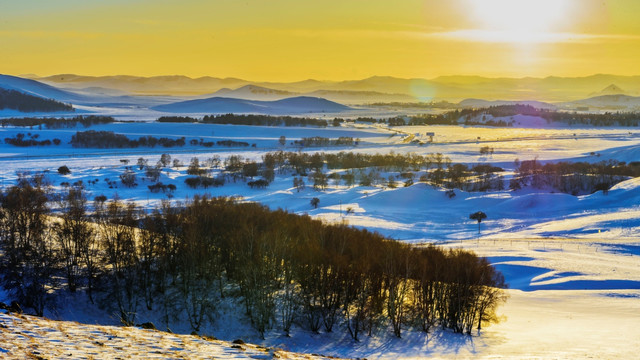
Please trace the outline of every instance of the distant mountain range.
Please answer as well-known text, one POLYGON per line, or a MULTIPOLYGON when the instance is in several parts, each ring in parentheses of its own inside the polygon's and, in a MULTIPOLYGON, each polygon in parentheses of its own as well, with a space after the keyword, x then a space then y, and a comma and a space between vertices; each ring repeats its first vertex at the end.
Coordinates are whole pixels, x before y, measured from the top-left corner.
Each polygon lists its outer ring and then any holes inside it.
POLYGON ((567 102, 599 95, 612 95, 620 89, 626 89, 625 95, 638 95, 640 91, 640 76, 622 76, 601 74, 584 77, 506 78, 491 78, 475 76, 444 76, 431 79, 406 79, 384 76, 375 76, 359 80, 335 81, 306 80, 295 82, 259 82, 233 78, 169 76, 142 77, 132 76, 102 76, 98 77, 65 74, 45 77, 36 77, 32 79, 59 87, 71 89, 99 88, 117 90, 130 94, 159 95, 198 95, 235 97, 234 92, 240 93, 244 96, 255 96, 251 100, 258 100, 259 93, 263 91, 261 100, 273 100, 288 93, 292 95, 320 96, 336 101, 351 100, 348 102, 395 101, 403 102, 416 101, 445 100, 457 102, 469 98, 512 101, 517 100, 529 100, 549 102, 567 102))
POLYGON ((273 89, 255 85, 246 85, 236 89, 223 88, 207 96, 215 96, 242 99, 251 100, 278 100, 298 96, 318 97, 337 102, 352 104, 356 104, 380 102, 415 102, 417 98, 402 94, 394 94, 372 91, 338 90, 317 90, 309 92, 301 92, 273 89))
POLYGON ((459 107, 483 107, 501 105, 528 104, 538 108, 552 109, 602 111, 640 111, 640 100, 632 89, 640 89, 640 77, 627 77, 608 75, 598 75, 582 78, 527 78, 519 79, 499 78, 495 79, 467 76, 442 77, 433 80, 417 79, 402 79, 390 77, 373 77, 361 80, 334 82, 312 80, 290 83, 277 83, 247 84, 245 80, 230 78, 223 79, 209 78, 192 79, 184 76, 171 76, 147 78, 130 76, 90 77, 74 75, 58 75, 45 78, 41 81, 0 74, 0 89, 13 90, 26 94, 79 106, 86 112, 102 112, 106 109, 131 109, 150 110, 174 113, 224 113, 231 112, 277 114, 331 113, 353 110, 353 105, 369 107, 373 103, 412 103, 443 98, 455 103, 459 107), (172 92, 177 89, 182 89, 182 95, 158 95, 172 92), (200 95, 183 95, 198 90, 207 92, 200 95), (141 91, 146 89, 158 93, 153 95, 141 91), (540 100, 559 98, 564 100, 540 100), (580 93, 587 94, 577 98, 580 93), (566 94, 575 94, 575 98, 566 94))

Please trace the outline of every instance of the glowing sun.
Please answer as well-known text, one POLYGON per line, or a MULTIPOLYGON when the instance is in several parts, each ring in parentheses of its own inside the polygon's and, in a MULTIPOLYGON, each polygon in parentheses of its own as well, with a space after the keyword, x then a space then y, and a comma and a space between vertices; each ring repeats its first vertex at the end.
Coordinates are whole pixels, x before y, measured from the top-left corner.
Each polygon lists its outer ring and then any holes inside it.
POLYGON ((480 27, 481 35, 488 41, 511 42, 539 42, 554 41, 560 34, 556 32, 569 22, 571 0, 469 0, 471 5, 471 14, 480 27))

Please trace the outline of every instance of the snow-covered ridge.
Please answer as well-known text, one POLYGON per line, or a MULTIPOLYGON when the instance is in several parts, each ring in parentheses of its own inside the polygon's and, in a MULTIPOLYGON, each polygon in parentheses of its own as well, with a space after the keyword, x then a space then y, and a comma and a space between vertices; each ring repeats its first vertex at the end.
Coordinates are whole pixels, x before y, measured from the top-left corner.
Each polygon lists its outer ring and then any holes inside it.
POLYGON ((0 88, 14 90, 35 96, 57 100, 58 101, 69 102, 81 100, 85 100, 85 97, 68 91, 62 90, 52 86, 36 81, 13 76, 0 74, 0 88))

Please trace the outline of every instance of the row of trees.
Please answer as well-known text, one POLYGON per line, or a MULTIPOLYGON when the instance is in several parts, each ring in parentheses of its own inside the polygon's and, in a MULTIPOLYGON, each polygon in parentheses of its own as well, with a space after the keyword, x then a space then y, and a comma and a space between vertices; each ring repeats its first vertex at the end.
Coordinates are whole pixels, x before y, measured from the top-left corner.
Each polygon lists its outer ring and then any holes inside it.
POLYGON ((319 146, 353 146, 358 144, 359 140, 356 140, 352 137, 340 137, 336 139, 331 139, 324 137, 317 136, 313 137, 305 137, 300 140, 295 140, 294 144, 304 147, 319 146))
MULTIPOLYGON (((375 123, 382 123, 390 126, 421 125, 459 125, 461 122, 466 125, 476 125, 505 127, 513 125, 513 121, 493 120, 473 121, 475 117, 489 115, 495 117, 511 117, 517 115, 537 116, 545 119, 549 122, 563 122, 569 124, 576 124, 600 126, 637 126, 640 119, 637 113, 623 112, 597 114, 555 111, 546 109, 539 109, 527 104, 517 104, 513 105, 500 105, 483 108, 472 108, 458 109, 439 114, 421 114, 404 117, 381 118, 361 117, 355 119, 356 122, 375 123)), ((201 122, 206 123, 240 125, 281 126, 311 126, 326 127, 329 123, 324 119, 303 118, 283 116, 224 114, 205 116, 201 122)), ((191 123, 200 122, 197 118, 180 116, 164 116, 157 119, 161 122, 191 123)), ((332 126, 339 126, 344 120, 336 117, 332 122, 332 126)))
POLYGON ((464 250, 444 250, 433 246, 414 247, 384 238, 377 234, 340 225, 328 225, 305 216, 297 216, 281 210, 273 211, 256 203, 243 203, 227 198, 195 198, 179 207, 166 204, 149 214, 142 213, 134 205, 99 197, 93 202, 94 212, 88 213, 89 204, 80 187, 70 188, 58 201, 59 213, 51 214, 47 187, 42 178, 22 180, 3 194, 0 226, 2 283, 23 305, 41 315, 63 286, 71 292, 86 291, 89 299, 114 310, 125 324, 133 324, 142 308, 161 314, 166 327, 178 318, 187 319, 194 331, 200 331, 205 321, 215 321, 216 307, 223 298, 230 298, 242 309, 255 329, 261 334, 275 327, 287 333, 296 325, 318 333, 321 329, 329 333, 340 326, 355 339, 388 325, 398 337, 408 328, 430 330, 434 325, 466 333, 496 319, 495 308, 505 300, 503 278, 486 260, 464 250))
POLYGON ((198 122, 214 124, 245 125, 260 126, 308 126, 327 127, 327 121, 313 118, 305 118, 286 116, 276 116, 253 114, 245 115, 233 114, 232 113, 219 115, 205 115, 201 121, 196 118, 183 116, 164 116, 157 119, 158 122, 191 123, 196 123, 198 122))
POLYGON ((29 133, 25 135, 24 133, 19 133, 12 137, 8 137, 4 139, 5 143, 10 145, 22 147, 39 146, 48 146, 52 144, 58 145, 62 142, 60 139, 56 138, 52 140, 49 139, 39 140, 39 134, 35 134, 29 133))
POLYGON ((175 139, 163 137, 159 139, 152 136, 144 136, 137 139, 130 139, 125 135, 115 133, 111 131, 103 131, 87 130, 89 131, 77 132, 72 137, 70 142, 74 147, 87 148, 121 148, 152 147, 158 146, 167 147, 180 147, 185 145, 185 137, 175 139))
POLYGON ((280 116, 274 116, 254 114, 245 115, 231 114, 223 114, 221 115, 212 115, 204 116, 202 120, 203 123, 219 124, 242 125, 278 126, 307 126, 326 127, 328 121, 320 119, 302 117, 280 116))
POLYGON ((108 116, 87 115, 85 116, 77 116, 70 118, 39 118, 29 117, 4 119, 0 120, 1 127, 11 126, 22 127, 32 127, 37 126, 41 129, 43 125, 48 129, 72 128, 80 124, 85 127, 89 127, 94 125, 107 124, 115 122, 115 118, 108 116))
MULTIPOLYGON (((77 132, 72 137, 70 142, 74 147, 89 148, 123 148, 154 147, 159 146, 167 148, 174 147, 181 147, 185 145, 186 141, 185 137, 175 138, 169 138, 165 137, 157 138, 149 135, 141 137, 137 139, 129 139, 126 135, 115 133, 111 131, 101 131, 89 130, 87 131, 77 132)), ((226 140, 220 140, 215 142, 206 142, 202 139, 192 139, 189 143, 194 146, 201 145, 199 146, 211 147, 215 145, 229 147, 247 147, 251 144, 242 141, 226 140)), ((255 143, 251 146, 255 147, 255 143)))

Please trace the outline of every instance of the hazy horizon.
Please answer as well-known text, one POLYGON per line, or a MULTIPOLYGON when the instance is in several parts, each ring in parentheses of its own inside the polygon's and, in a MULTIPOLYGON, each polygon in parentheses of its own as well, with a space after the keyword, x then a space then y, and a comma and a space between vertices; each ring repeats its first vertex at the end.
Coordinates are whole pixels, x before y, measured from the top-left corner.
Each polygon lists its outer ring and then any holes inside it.
POLYGON ((445 74, 428 77, 405 77, 382 74, 374 74, 367 76, 356 78, 324 79, 324 78, 305 77, 288 80, 269 79, 265 80, 213 74, 193 75, 193 76, 177 73, 161 73, 149 75, 142 75, 131 73, 96 74, 78 73, 54 73, 48 74, 26 73, 4 73, 7 75, 26 78, 41 79, 67 75, 74 76, 92 78, 123 77, 146 78, 177 77, 183 77, 195 80, 203 78, 228 79, 234 79, 246 81, 253 81, 257 83, 291 83, 307 81, 334 82, 357 81, 375 78, 391 78, 405 80, 415 80, 413 79, 434 81, 444 78, 478 78, 494 80, 507 79, 517 80, 532 79, 537 79, 542 80, 550 78, 575 79, 581 79, 601 76, 614 77, 622 77, 627 78, 640 77, 640 71, 636 74, 625 75, 613 73, 595 73, 578 76, 571 76, 558 74, 554 74, 539 76, 487 76, 476 74, 445 74))
POLYGON ((454 0, 446 2, 431 0, 403 0, 390 5, 383 1, 348 1, 302 2, 289 0, 259 1, 215 1, 153 2, 149 0, 100 2, 85 2, 77 0, 18 2, 0 0, 0 42, 4 45, 0 68, 8 74, 136 74, 147 77, 162 74, 183 74, 192 78, 214 73, 243 80, 288 82, 311 78, 331 81, 366 78, 376 74, 396 77, 429 79, 454 74, 471 74, 487 77, 543 77, 547 76, 580 77, 603 72, 626 76, 637 74, 637 59, 640 54, 640 27, 634 15, 640 12, 640 3, 629 0, 608 1, 588 0, 454 0))

